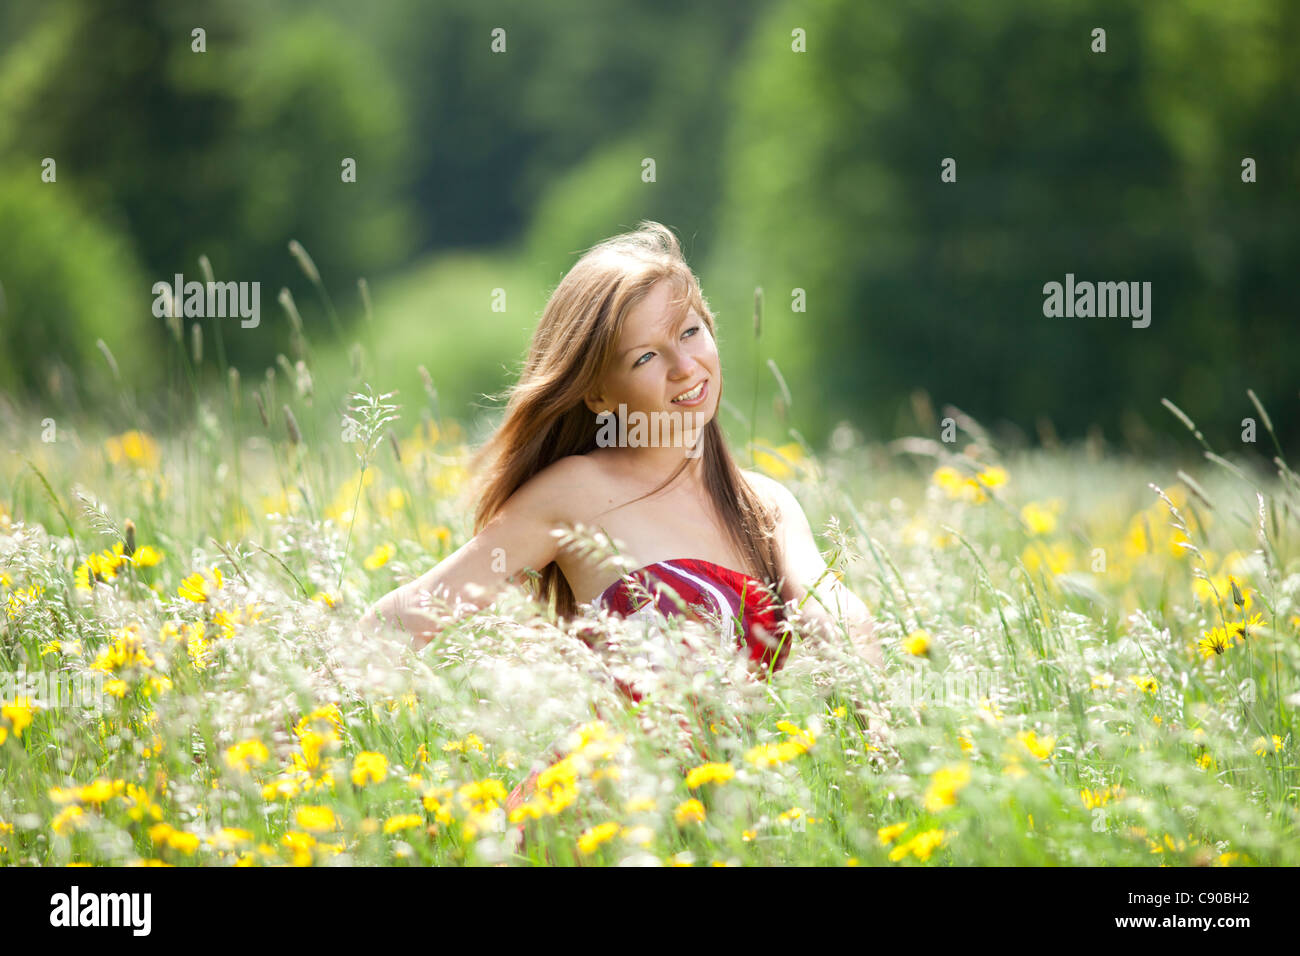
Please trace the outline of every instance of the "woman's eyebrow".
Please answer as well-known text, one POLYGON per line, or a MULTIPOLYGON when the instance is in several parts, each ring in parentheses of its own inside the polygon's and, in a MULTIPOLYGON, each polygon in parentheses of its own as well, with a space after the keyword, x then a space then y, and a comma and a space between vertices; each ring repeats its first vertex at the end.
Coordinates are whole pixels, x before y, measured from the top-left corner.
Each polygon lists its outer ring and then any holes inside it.
MULTIPOLYGON (((673 325, 674 331, 679 328, 690 319, 693 313, 689 311, 673 325)), ((622 350, 619 354, 621 356, 635 349, 647 347, 654 343, 643 343, 645 344, 634 345, 622 350)))

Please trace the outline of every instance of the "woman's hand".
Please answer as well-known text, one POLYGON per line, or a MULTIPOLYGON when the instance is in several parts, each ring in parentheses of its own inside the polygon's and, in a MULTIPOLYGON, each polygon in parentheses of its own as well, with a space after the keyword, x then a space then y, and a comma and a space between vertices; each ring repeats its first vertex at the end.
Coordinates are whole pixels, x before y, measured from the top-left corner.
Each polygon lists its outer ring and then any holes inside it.
POLYGON ((449 618, 428 609, 428 597, 448 608, 452 617, 486 608, 511 581, 522 580, 525 568, 543 569, 555 559, 559 549, 555 531, 560 526, 573 521, 583 500, 589 498, 593 464, 581 456, 568 456, 548 466, 520 487, 476 536, 423 575, 385 595, 368 610, 357 627, 363 637, 390 626, 410 636, 414 649, 421 649, 435 637, 449 618))
POLYGON ((825 638, 835 640, 839 637, 841 620, 847 629, 850 640, 861 656, 875 667, 883 667, 883 657, 876 637, 873 618, 863 602, 841 582, 837 573, 828 567, 818 548, 803 510, 791 492, 772 478, 746 471, 745 476, 777 512, 777 540, 785 582, 781 597, 785 602, 793 601, 801 607, 801 611, 825 638))
POLYGON ((839 642, 841 638, 841 621, 848 634, 849 640, 860 656, 876 668, 883 668, 883 657, 875 631, 875 623, 867 608, 855 594, 842 584, 831 570, 827 569, 825 579, 807 593, 801 612, 826 639, 839 642))

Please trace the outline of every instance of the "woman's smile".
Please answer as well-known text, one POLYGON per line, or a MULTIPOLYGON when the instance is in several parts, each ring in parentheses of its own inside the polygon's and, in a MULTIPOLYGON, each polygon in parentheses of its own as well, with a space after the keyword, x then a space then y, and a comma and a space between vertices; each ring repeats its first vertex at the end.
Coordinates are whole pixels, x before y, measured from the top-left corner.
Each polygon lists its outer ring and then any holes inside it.
POLYGON ((708 390, 708 379, 706 378, 689 390, 680 394, 675 398, 670 403, 691 407, 701 404, 707 396, 708 390))

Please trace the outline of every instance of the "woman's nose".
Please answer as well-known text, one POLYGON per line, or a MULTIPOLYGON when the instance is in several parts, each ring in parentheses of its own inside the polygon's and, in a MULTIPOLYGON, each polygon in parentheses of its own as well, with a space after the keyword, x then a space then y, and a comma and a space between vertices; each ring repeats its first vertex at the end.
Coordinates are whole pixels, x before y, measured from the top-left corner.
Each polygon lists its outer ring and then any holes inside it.
POLYGON ((692 373, 694 368, 694 363, 688 352, 682 349, 676 349, 671 354, 670 373, 675 376, 681 378, 689 377, 692 373))

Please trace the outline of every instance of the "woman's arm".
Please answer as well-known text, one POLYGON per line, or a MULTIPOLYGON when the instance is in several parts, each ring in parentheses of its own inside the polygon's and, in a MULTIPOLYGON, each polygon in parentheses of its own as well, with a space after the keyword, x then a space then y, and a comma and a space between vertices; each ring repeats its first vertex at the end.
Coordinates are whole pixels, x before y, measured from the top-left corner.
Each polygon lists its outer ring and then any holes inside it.
POLYGON ((466 608, 471 612, 485 608, 510 582, 520 580, 524 568, 543 569, 558 554, 558 542, 552 531, 572 518, 570 506, 576 491, 583 487, 591 463, 579 456, 570 456, 552 464, 527 482, 509 498, 495 517, 472 539, 420 577, 389 592, 370 607, 357 626, 364 636, 392 629, 409 635, 416 650, 426 645, 442 629, 438 617, 419 605, 426 594, 445 601, 456 617, 466 608))
POLYGON ((875 667, 883 667, 883 661, 878 641, 875 637, 873 618, 863 602, 845 586, 827 565, 818 548, 803 510, 791 492, 778 482, 765 476, 746 471, 758 490, 766 489, 765 499, 778 511, 778 539, 785 578, 782 600, 802 603, 801 611, 827 639, 840 640, 840 620, 844 622, 851 640, 861 655, 875 667))

